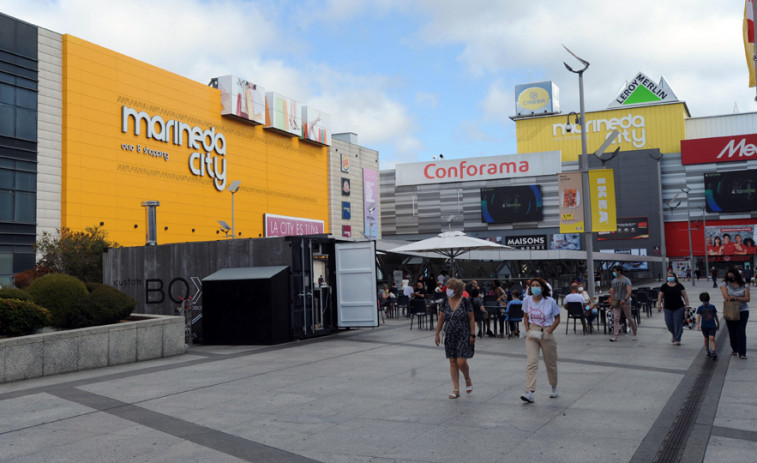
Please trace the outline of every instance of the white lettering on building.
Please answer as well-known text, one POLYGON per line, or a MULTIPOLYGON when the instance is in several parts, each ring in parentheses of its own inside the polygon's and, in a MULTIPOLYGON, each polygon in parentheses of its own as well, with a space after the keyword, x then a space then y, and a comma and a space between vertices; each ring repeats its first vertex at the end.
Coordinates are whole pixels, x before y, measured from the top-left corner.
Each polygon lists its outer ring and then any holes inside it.
MULTIPOLYGON (((621 118, 600 119, 588 120, 586 123, 587 134, 605 131, 606 138, 614 130, 616 129, 621 133, 613 143, 619 144, 623 142, 631 143, 635 148, 641 148, 646 145, 645 120, 643 116, 630 114, 621 118)), ((567 123, 557 123, 553 125, 553 136, 558 136, 558 131, 561 130, 560 136, 568 133, 566 129, 567 123)), ((573 127, 574 133, 580 134, 584 126, 577 125, 573 127)))
POLYGON ((738 152, 738 157, 751 157, 757 152, 757 148, 754 144, 750 144, 746 143, 746 139, 742 139, 737 145, 735 139, 731 139, 727 145, 723 149, 716 157, 718 159, 722 159, 724 155, 728 158, 732 158, 738 152))
MULTIPOLYGON (((184 145, 186 135, 186 146, 191 149, 198 150, 189 155, 188 161, 189 171, 196 176, 203 176, 207 175, 213 180, 215 188, 219 191, 223 191, 226 185, 226 157, 217 157, 226 155, 226 141, 224 135, 215 131, 215 126, 203 131, 200 127, 193 127, 183 122, 174 120, 164 121, 160 115, 151 116, 143 110, 139 112, 124 105, 122 109, 122 133, 129 133, 129 121, 133 119, 133 131, 135 136, 140 136, 144 125, 145 131, 145 137, 166 143, 172 143, 179 146, 184 145), (212 155, 214 151, 219 156, 212 155)), ((163 153, 155 150, 155 153, 163 153)))

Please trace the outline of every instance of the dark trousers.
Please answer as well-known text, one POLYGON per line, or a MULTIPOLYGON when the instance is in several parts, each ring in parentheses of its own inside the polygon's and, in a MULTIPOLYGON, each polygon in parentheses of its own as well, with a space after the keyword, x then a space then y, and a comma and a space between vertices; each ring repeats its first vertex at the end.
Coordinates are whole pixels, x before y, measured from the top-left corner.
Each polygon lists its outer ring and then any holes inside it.
POLYGON ((736 352, 740 356, 746 356, 746 328, 749 316, 749 311, 740 311, 740 320, 734 321, 726 320, 731 348, 732 352, 736 352))

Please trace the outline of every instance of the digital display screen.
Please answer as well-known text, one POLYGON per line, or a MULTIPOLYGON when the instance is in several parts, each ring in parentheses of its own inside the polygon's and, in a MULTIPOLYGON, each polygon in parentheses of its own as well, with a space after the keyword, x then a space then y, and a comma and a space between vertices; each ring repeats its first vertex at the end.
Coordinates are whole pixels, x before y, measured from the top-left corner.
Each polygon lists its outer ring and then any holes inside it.
POLYGON ((705 196, 706 207, 708 212, 744 212, 757 210, 757 170, 745 170, 743 171, 708 173, 704 174, 705 196))
POLYGON ((543 217, 543 204, 541 190, 539 185, 527 185, 523 186, 512 186, 480 189, 482 218, 484 223, 508 223, 541 221, 543 217))

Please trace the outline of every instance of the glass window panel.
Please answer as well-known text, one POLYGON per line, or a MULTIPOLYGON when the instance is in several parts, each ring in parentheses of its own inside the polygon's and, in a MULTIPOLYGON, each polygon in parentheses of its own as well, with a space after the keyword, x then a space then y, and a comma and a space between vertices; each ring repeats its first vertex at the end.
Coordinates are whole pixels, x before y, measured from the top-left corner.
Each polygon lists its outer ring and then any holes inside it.
POLYGON ((10 190, 14 188, 14 173, 12 170, 4 169, 0 169, 0 189, 10 190))
MULTIPOLYGON (((32 172, 37 172, 36 163, 23 161, 15 161, 15 165, 14 163, 15 170, 21 171, 32 172)), ((1 164, 0 164, 1 167, 3 165, 1 164)))
POLYGON ((13 193, 6 191, 0 191, 0 221, 4 221, 9 222, 14 221, 14 197, 13 193))
POLYGON ((19 138, 27 140, 37 140, 37 126, 36 111, 18 108, 16 111, 17 120, 16 135, 19 138))
POLYGON ((6 274, 4 275, 12 274, 13 260, 13 253, 0 253, 0 274, 6 274))
POLYGON ((16 91, 16 99, 15 104, 20 107, 32 109, 36 110, 37 106, 37 93, 33 91, 25 89, 19 88, 16 91))
POLYGON ((15 189, 19 191, 36 192, 36 175, 32 173, 25 172, 21 172, 17 171, 15 174, 15 189))
POLYGON ((35 222, 36 216, 36 195, 32 193, 25 193, 17 192, 15 195, 16 221, 31 223, 35 222))
POLYGON ((15 96, 16 90, 14 86, 2 83, 0 83, 0 103, 9 104, 15 104, 15 96))
POLYGON ((0 104, 0 135, 10 137, 15 137, 15 125, 16 123, 15 108, 11 106, 0 104))

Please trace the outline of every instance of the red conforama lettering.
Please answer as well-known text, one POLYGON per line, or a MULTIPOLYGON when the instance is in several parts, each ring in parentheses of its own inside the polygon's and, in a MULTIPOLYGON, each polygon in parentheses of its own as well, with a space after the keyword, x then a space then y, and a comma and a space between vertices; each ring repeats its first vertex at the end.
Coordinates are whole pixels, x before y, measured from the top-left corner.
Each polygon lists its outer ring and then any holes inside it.
POLYGON ((437 166, 436 163, 427 164, 423 171, 424 176, 428 179, 463 179, 467 177, 515 173, 527 173, 529 170, 529 164, 526 160, 495 163, 469 164, 464 160, 459 162, 459 164, 448 167, 437 166))

